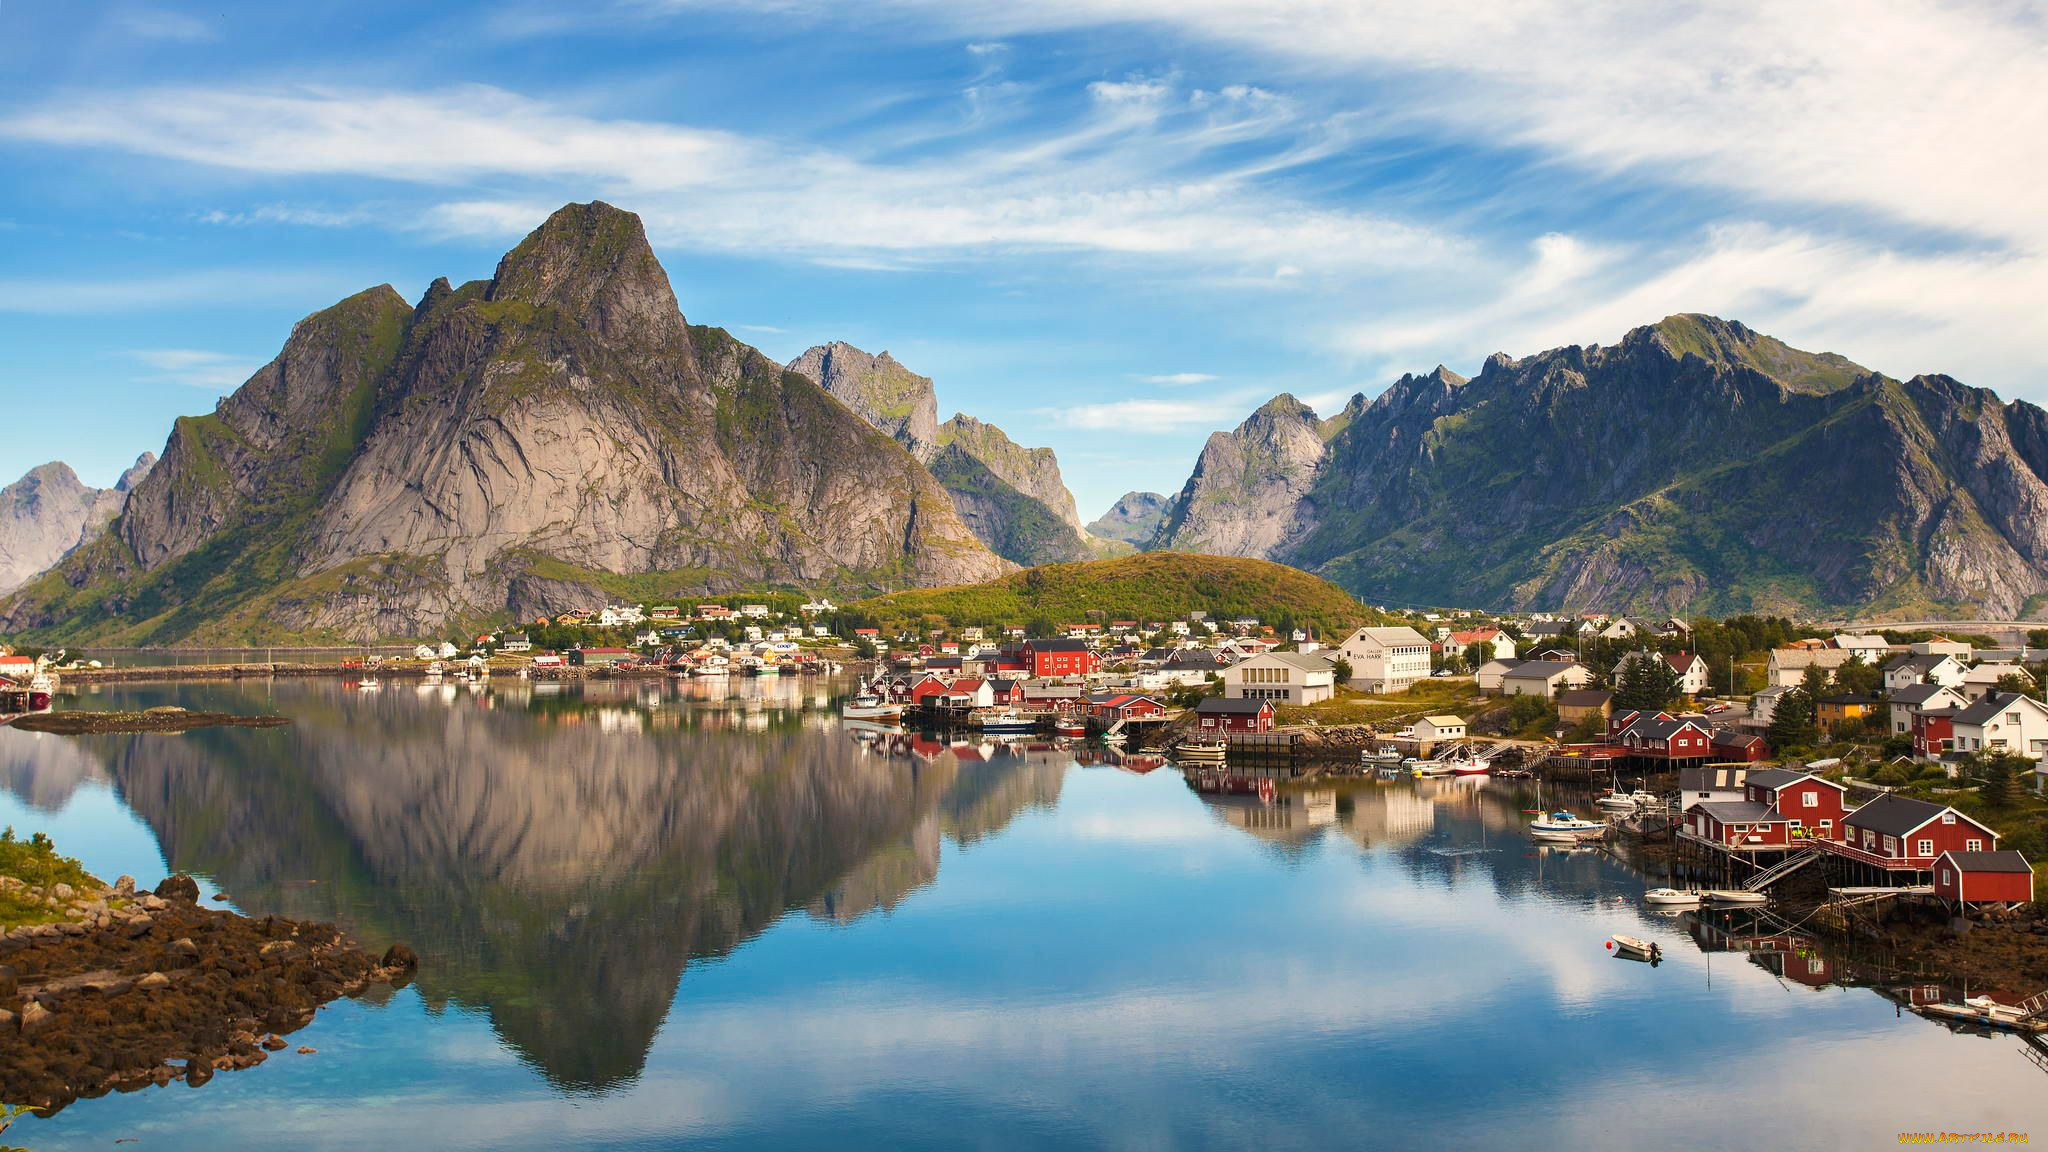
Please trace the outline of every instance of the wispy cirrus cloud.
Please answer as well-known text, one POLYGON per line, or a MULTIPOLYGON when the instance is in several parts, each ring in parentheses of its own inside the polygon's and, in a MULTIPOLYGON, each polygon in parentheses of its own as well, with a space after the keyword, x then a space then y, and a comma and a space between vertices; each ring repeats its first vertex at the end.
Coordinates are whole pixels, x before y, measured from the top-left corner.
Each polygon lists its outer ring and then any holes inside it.
POLYGON ((277 297, 332 300, 362 289, 373 281, 351 281, 342 274, 327 270, 297 271, 264 268, 204 269, 167 274, 98 278, 31 277, 0 279, 0 312, 51 315, 160 311, 221 307, 268 308, 277 297))
POLYGON ((1043 415, 1066 427, 1094 431, 1123 431, 1156 433, 1231 427, 1240 422, 1257 401, 1243 393, 1197 400, 1179 401, 1136 398, 1044 410, 1043 415))
POLYGON ((1140 382, 1164 386, 1183 386, 1213 382, 1219 378, 1214 374, 1198 372, 1177 372, 1160 374, 1138 374, 1133 377, 1140 382))
POLYGON ((113 26, 128 34, 142 39, 194 43, 213 40, 218 35, 207 22, 189 14, 169 9, 143 6, 130 6, 117 9, 107 18, 113 26))
POLYGON ((1005 253, 1098 253, 1255 270, 1430 268, 1461 259, 1465 243, 1430 228, 1366 211, 1311 203, 1269 186, 1264 177, 1315 157, 1329 144, 1291 141, 1256 156, 1230 156, 1297 123, 1297 112, 1249 87, 1187 92, 1159 80, 1094 83, 1085 109, 1072 121, 1024 140, 962 145, 941 156, 885 160, 728 132, 640 120, 595 118, 490 87, 416 92, 306 89, 180 88, 68 94, 0 119, 0 136, 68 147, 103 149, 259 175, 358 176, 434 188, 519 180, 536 190, 525 195, 450 195, 421 214, 422 225, 456 235, 502 237, 526 232, 566 195, 598 193, 631 202, 659 241, 703 249, 780 254, 856 267, 897 268, 919 261, 1005 253))
POLYGON ((204 389, 224 394, 232 391, 243 383, 262 366, 262 361, 238 355, 204 350, 167 348, 131 350, 128 355, 155 371, 148 379, 204 389))

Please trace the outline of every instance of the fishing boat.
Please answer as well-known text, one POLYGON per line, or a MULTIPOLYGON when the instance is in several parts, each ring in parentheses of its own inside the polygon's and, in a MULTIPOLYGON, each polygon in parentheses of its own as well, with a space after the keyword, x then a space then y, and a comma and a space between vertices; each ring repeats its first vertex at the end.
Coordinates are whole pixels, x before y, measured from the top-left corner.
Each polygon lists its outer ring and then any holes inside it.
POLYGON ((1709 904, 1727 906, 1754 906, 1767 904, 1770 898, 1766 892, 1739 890, 1709 890, 1703 893, 1703 899, 1709 904))
POLYGON ((778 676, 781 670, 779 663, 771 661, 759 661, 749 666, 748 672, 753 675, 759 677, 778 676))
POLYGON ((1698 891, 1685 891, 1669 888, 1654 888, 1646 891, 1642 898, 1644 903, 1653 907, 1676 907, 1697 905, 1703 896, 1698 891))
POLYGON ((1561 809, 1530 822, 1529 828, 1532 833, 1544 833, 1567 834, 1583 839, 1598 838, 1606 834, 1608 826, 1602 822, 1585 820, 1566 810, 1561 809))
POLYGON ((1085 737, 1087 731, 1085 725, 1078 720, 1067 718, 1062 718, 1055 721, 1052 726, 1053 735, 1065 737, 1085 737))
POLYGON ((978 729, 985 735, 1026 735, 1037 731, 1037 721, 1014 710, 1005 708, 979 712, 970 717, 970 724, 978 729))
POLYGON ((1615 933, 1610 938, 1606 947, 1620 957, 1650 961, 1653 965, 1661 960, 1661 949, 1658 945, 1627 934, 1615 933))
POLYGON ((1438 778, 1450 775, 1452 770, 1449 764, 1442 761, 1412 758, 1404 763, 1409 772, 1417 778, 1438 778))
POLYGON ((1363 749, 1360 754, 1361 766, 1399 766, 1403 759, 1403 754, 1397 749, 1386 747, 1377 750, 1363 749))
POLYGON ((730 675, 730 663, 725 657, 713 655, 707 658, 690 669, 690 675, 700 677, 724 677, 730 675))
POLYGON ((904 710, 901 704, 888 701, 863 685, 862 689, 842 704, 842 715, 848 720, 899 720, 904 710))
POLYGON ((1220 763, 1225 759, 1228 751, 1228 742, 1220 737, 1197 737, 1184 740, 1177 745, 1173 754, 1176 760, 1193 762, 1220 763))

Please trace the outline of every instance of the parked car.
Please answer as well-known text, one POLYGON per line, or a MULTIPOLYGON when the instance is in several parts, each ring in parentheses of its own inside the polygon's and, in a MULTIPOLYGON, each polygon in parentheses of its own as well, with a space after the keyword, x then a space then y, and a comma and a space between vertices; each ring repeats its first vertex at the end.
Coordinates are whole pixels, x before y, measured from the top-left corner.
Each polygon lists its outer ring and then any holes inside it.
POLYGON ((1707 706, 1703 710, 1704 714, 1709 715, 1716 715, 1728 711, 1730 707, 1727 703, 1715 703, 1707 706))

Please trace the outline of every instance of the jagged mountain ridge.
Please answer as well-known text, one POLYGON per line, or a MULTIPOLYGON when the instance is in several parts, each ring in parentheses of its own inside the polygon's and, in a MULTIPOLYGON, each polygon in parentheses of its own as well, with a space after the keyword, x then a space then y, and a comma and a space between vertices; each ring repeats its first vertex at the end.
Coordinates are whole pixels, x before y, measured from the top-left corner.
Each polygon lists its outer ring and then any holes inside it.
POLYGON ((1518 360, 1496 354, 1470 381, 1446 370, 1403 378, 1369 402, 1357 395, 1339 416, 1307 491, 1286 513, 1301 530, 1263 554, 1318 572, 1369 598, 1521 608, 1892 613, 1963 610, 2015 615, 2040 606, 2048 581, 2048 413, 1938 375, 1896 381, 1831 354, 1804 353, 1734 322, 1683 314, 1630 332, 1617 345, 1564 347, 1518 360))
POLYGON ((132 488, 146 475, 157 459, 153 453, 144 452, 111 488, 99 489, 84 485, 70 466, 58 460, 31 469, 22 478, 0 489, 0 593, 8 592, 47 569, 99 535, 121 511, 132 488))
POLYGON ((939 425, 934 382, 905 368, 886 351, 873 355, 843 341, 811 347, 787 366, 812 379, 879 430, 891 436, 925 464, 948 493, 956 510, 979 540, 1004 558, 1025 566, 1090 558, 1105 550, 1103 542, 1090 538, 1051 448, 1023 448, 998 427, 960 412, 939 425))
POLYGON ((1187 483, 1166 508, 1151 547, 1237 556, 1275 557, 1313 527, 1312 509, 1304 500, 1317 475, 1325 450, 1323 422, 1309 406, 1284 393, 1259 408, 1233 431, 1211 434, 1187 483))
POLYGON ((1007 569, 962 523, 944 492, 915 459, 806 377, 786 370, 719 329, 687 324, 636 215, 596 202, 564 207, 505 256, 492 279, 455 287, 440 279, 411 307, 389 285, 366 291, 299 323, 280 356, 207 416, 178 420, 159 465, 137 488, 116 529, 0 607, 0 622, 15 630, 51 630, 90 614, 92 637, 160 642, 300 636, 358 639, 440 632, 458 621, 550 613, 603 598, 628 578, 656 576, 666 595, 772 585, 863 591, 984 579, 1007 569))

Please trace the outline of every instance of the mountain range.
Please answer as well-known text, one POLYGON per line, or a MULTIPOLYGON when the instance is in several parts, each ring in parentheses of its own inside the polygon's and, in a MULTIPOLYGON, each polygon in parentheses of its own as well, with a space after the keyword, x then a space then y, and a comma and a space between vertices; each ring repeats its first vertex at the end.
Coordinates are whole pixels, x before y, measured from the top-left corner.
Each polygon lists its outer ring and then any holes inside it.
POLYGON ((1328 420, 1284 394, 1210 441, 1148 546, 1271 558, 1321 574, 1367 599, 1433 605, 1719 613, 1750 610, 1897 616, 1931 613, 2032 614, 2048 601, 2048 411, 1934 374, 1897 381, 1835 355, 1803 352, 1733 321, 1681 314, 1630 332, 1615 346, 1567 346, 1517 360, 1498 353, 1470 380, 1444 368, 1403 377, 1371 401, 1360 393, 1328 420))
POLYGON ((129 493, 157 461, 153 453, 143 453, 111 488, 97 489, 83 484, 71 467, 58 460, 41 465, 0 490, 0 593, 8 592, 47 569, 99 535, 124 506, 129 493))
POLYGON ((976 536, 1000 556, 1024 566, 1085 559, 1128 551, 1121 541, 1096 539, 1083 524, 1052 449, 1020 447, 996 426, 959 413, 939 424, 934 382, 905 368, 886 351, 874 356, 842 341, 810 348, 787 367, 815 381, 880 431, 886 432, 929 469, 950 496, 956 510, 976 536))
POLYGON ((620 598, 644 600, 777 586, 849 598, 990 581, 1023 567, 1161 549, 1273 560, 1312 572, 1377 603, 1532 609, 1880 616, 2038 613, 2048 601, 2048 412, 1936 374, 1896 380, 1832 354, 1803 352, 1730 320, 1683 314, 1628 332, 1620 342, 1490 358, 1472 379, 1438 366, 1325 418, 1291 395, 1275 396, 1233 430, 1212 434, 1177 494, 1130 492, 1095 523, 1083 523, 1051 449, 1022 447, 996 426, 959 413, 940 423, 934 384, 891 357, 832 342, 780 365, 720 329, 688 323, 635 215, 598 202, 565 206, 503 257, 490 280, 432 283, 414 304, 383 284, 299 321, 276 358, 209 414, 176 420, 160 461, 145 455, 113 489, 90 489, 60 462, 42 466, 0 492, 0 591, 0 630, 70 643, 239 643, 421 636, 620 598))
POLYGON ((471 621, 546 614, 612 596, 676 595, 775 585, 852 593, 977 581, 1010 569, 965 525, 948 495, 916 458, 803 374, 788 370, 719 329, 688 324, 636 216, 599 202, 564 206, 504 257, 492 278, 458 286, 437 279, 413 305, 384 284, 301 320, 278 356, 208 415, 177 420, 158 465, 135 486, 114 525, 0 605, 0 628, 103 644, 431 635, 471 621))

